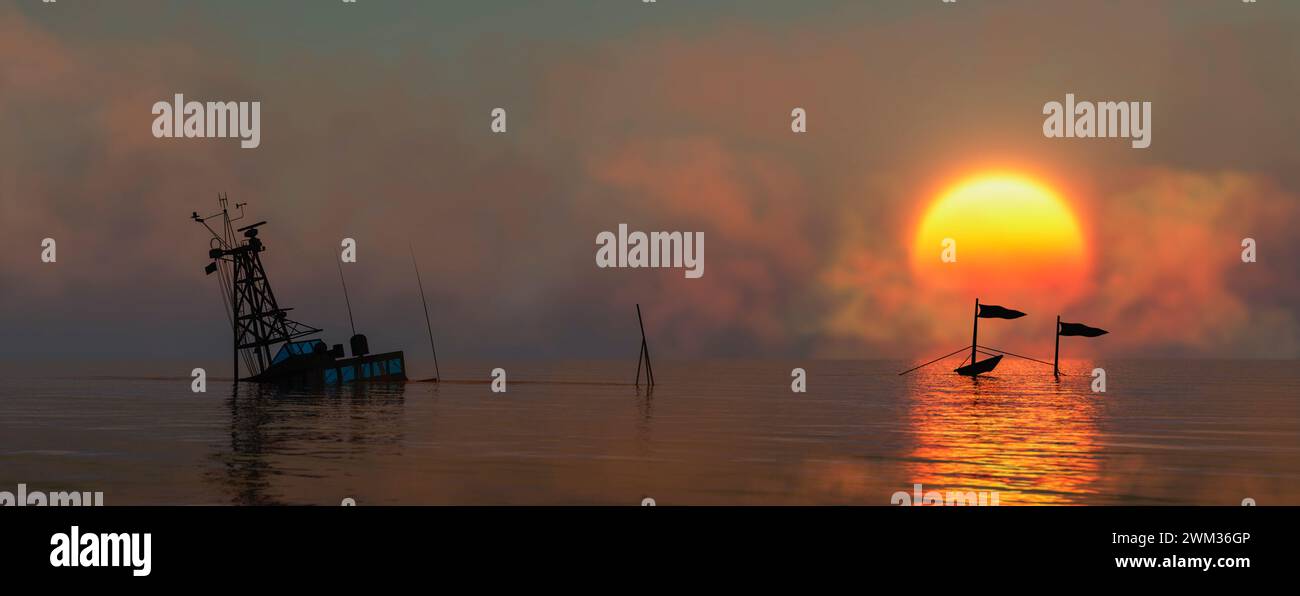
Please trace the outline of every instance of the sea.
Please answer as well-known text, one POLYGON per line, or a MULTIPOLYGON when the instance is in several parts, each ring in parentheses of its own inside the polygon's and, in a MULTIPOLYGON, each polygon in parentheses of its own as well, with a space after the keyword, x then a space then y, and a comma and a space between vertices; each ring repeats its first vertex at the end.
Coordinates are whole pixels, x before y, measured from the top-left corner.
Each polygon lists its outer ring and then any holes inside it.
POLYGON ((189 376, 159 377, 8 375, 0 380, 0 491, 98 491, 107 505, 614 505, 822 505, 887 506, 931 492, 995 495, 999 505, 1270 505, 1300 505, 1300 367, 1296 361, 1156 360, 1068 360, 1059 379, 1040 363, 1007 359, 986 377, 964 378, 942 364, 899 375, 912 361, 655 361, 656 386, 635 385, 633 361, 549 361, 506 363, 444 363, 440 381, 295 390, 210 379, 204 393, 193 393, 189 376), (506 370, 505 392, 492 392, 491 371, 498 366, 506 370), (806 370, 806 392, 792 391, 794 368, 806 370), (1105 372, 1105 391, 1096 391, 1095 368, 1105 372))

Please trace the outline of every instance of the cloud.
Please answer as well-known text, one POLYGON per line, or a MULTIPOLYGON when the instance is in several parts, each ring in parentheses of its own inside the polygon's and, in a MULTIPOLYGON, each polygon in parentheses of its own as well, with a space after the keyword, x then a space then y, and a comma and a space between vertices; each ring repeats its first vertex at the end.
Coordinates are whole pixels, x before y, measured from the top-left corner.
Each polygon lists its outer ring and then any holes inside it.
MULTIPOLYGON (((1198 356, 1232 354, 1255 357, 1295 358, 1300 328, 1286 298, 1300 292, 1293 266, 1296 250, 1287 225, 1300 217, 1300 197, 1287 192, 1265 177, 1241 172, 1192 172, 1152 167, 1121 171, 1110 184, 1111 192, 1094 200, 1093 248, 1098 260, 1087 293, 1070 303, 1053 302, 1053 296, 1017 296, 1012 304, 1048 318, 1057 313, 1113 331, 1104 341, 1107 354, 1198 356), (1271 255, 1254 263, 1241 262, 1241 242, 1251 236, 1271 255)), ((825 275, 826 286, 841 299, 825 331, 832 347, 846 341, 881 350, 902 340, 913 347, 951 344, 964 338, 969 319, 968 298, 928 292, 906 267, 904 256, 850 248, 825 275)), ((1010 344, 1043 347, 1042 330, 1001 332, 1010 344)), ((1084 352, 1097 346, 1081 346, 1084 352)))
MULTIPOLYGON (((339 339, 347 324, 331 256, 343 236, 359 240, 362 262, 347 272, 359 321, 377 345, 414 346, 425 342, 410 266, 411 246, 419 257, 438 333, 449 354, 472 356, 604 356, 636 342, 632 303, 643 303, 655 344, 674 357, 798 355, 901 358, 964 340, 970 297, 922 291, 907 265, 913 219, 944 181, 991 163, 1023 163, 1064 184, 1086 223, 1095 253, 1091 292, 1068 305, 1040 296, 1013 303, 1046 318, 1055 311, 1113 330, 1104 347, 1135 354, 1297 356, 1295 249, 1289 230, 1298 201, 1293 144, 1296 123, 1284 94, 1258 91, 1296 85, 1298 73, 1255 67, 1261 52, 1295 52, 1299 41, 1263 21, 1165 24, 1148 9, 1137 23, 1118 18, 1124 7, 1099 7, 1056 34, 1027 35, 1060 16, 1033 3, 983 7, 976 25, 917 9, 877 22, 841 22, 830 9, 779 24, 735 16, 683 32, 648 26, 621 37, 568 40, 545 33, 509 46, 484 43, 437 55, 418 39, 392 39, 381 49, 319 54, 268 42, 260 52, 225 51, 220 32, 197 25, 184 39, 156 31, 134 37, 79 37, 51 32, 13 8, 0 9, 0 117, 10 132, 0 139, 0 207, 4 228, 0 283, 8 327, 33 338, 23 349, 58 355, 70 339, 126 354, 223 353, 225 324, 202 268, 206 233, 185 218, 192 211, 210 211, 217 191, 250 203, 250 217, 269 220, 267 258, 280 300, 339 339), (1156 101, 1154 147, 1143 153, 1105 142, 1054 143, 1041 137, 1040 105, 1067 93, 1156 101), (235 142, 158 140, 149 135, 149 105, 178 91, 198 99, 227 98, 263 101, 263 147, 242 151, 235 142), (706 238, 706 277, 687 281, 679 271, 608 271, 594 268, 594 237, 623 223, 642 230, 702 231, 706 238), (1204 59, 1233 72, 1233 86, 1208 88, 1193 65, 1204 59), (1250 110, 1231 111, 1238 128, 1205 125, 1242 93, 1250 110), (487 112, 498 105, 510 109, 510 134, 491 135, 487 112), (60 240, 60 263, 39 264, 39 240, 47 235, 60 240), (1244 235, 1260 240, 1260 263, 1234 262, 1244 235), (809 110, 809 134, 791 134, 788 114, 795 105, 809 110), (1095 32, 1119 27, 1123 43, 1097 46, 1095 32), (1253 162, 1236 156, 1254 143, 1269 150, 1253 162)), ((989 326, 990 338, 1030 347, 1043 345, 1040 327, 989 326)))
POLYGON ((1094 296, 1080 305, 1080 309, 1124 332, 1115 336, 1114 344, 1136 354, 1145 350, 1198 355, 1228 352, 1255 357, 1295 357, 1300 354, 1296 340, 1300 335, 1294 311, 1281 305, 1276 298, 1297 295, 1298 287, 1294 266, 1297 250, 1287 223, 1300 219, 1300 197, 1281 190, 1268 179, 1242 172, 1189 172, 1155 168, 1132 173, 1124 189, 1104 203, 1104 218, 1098 221, 1102 264, 1094 296), (1258 242, 1264 258, 1254 263, 1242 263, 1242 241, 1249 236, 1258 242))

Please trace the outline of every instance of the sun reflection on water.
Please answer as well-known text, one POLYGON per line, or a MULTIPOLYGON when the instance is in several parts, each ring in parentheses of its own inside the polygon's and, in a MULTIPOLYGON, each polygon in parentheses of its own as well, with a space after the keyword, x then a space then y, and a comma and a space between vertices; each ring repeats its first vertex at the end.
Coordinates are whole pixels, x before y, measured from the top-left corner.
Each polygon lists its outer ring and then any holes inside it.
MULTIPOLYGON (((1104 394, 1091 393, 1089 376, 1062 376, 1058 382, 1043 365, 1006 358, 990 375, 973 378, 956 375, 948 368, 935 366, 911 380, 907 422, 915 442, 906 467, 912 479, 927 491, 998 491, 1001 505, 1064 504, 1086 501, 1098 479, 1101 453, 1098 423, 1104 394)), ((1091 365, 1076 364, 1074 370, 1091 370, 1091 365)))

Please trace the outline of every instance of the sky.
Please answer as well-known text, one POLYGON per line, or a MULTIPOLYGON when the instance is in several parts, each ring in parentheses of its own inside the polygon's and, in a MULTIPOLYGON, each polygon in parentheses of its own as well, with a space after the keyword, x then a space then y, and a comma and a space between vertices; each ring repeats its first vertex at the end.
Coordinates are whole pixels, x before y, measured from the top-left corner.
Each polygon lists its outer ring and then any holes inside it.
POLYGON ((968 343, 972 299, 1026 310, 1025 320, 985 326, 992 345, 1050 356, 1054 316, 1107 328, 1112 334, 1071 346, 1085 356, 1300 358, 1300 251, 1295 232, 1300 216, 1300 3, 1214 0, 1116 1, 687 1, 261 2, 6 0, 0 3, 0 251, 0 356, 7 360, 225 358, 229 337, 214 279, 203 276, 208 234, 187 216, 215 210, 217 192, 248 204, 249 218, 265 221, 266 263, 278 300, 336 344, 347 341, 348 319, 334 261, 342 237, 358 240, 358 262, 345 267, 355 319, 374 349, 418 349, 427 342, 409 251, 418 257, 441 358, 634 358, 639 341, 634 304, 641 303, 657 358, 922 358, 968 343), (1049 186, 1078 218, 1090 258, 1078 291, 1066 295, 989 280, 988 288, 945 288, 912 267, 915 232, 928 206, 952 184, 994 169, 1020 173, 1049 186), (195 100, 262 101, 261 147, 245 150, 232 140, 153 138, 151 105, 178 93, 195 100), (674 269, 597 269, 594 238, 624 222, 632 229, 704 232, 707 274, 690 280, 674 269), (1071 94, 1095 101, 1152 101, 1152 146, 1139 151, 1121 139, 1052 139, 1043 137, 1043 105, 1071 94), (508 109, 508 133, 492 134, 489 113, 508 109), (792 108, 807 110, 808 132, 790 132, 792 108), (1258 262, 1241 263, 1241 239, 1257 240, 1258 262), (57 263, 41 263, 41 240, 57 240, 57 263))

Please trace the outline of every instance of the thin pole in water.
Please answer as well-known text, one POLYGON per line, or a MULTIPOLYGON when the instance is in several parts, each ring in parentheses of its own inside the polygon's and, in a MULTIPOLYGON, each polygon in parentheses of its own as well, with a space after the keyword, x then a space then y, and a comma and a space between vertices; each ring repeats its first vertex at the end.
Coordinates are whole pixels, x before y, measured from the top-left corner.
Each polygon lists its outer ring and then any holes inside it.
POLYGON ((348 312, 349 320, 353 335, 356 336, 356 331, 347 290, 346 283, 341 266, 341 258, 336 263, 338 267, 339 274, 345 298, 345 303, 348 312))
MULTIPOLYGON (((233 345, 233 374, 234 384, 237 385, 240 379, 239 362, 240 355, 239 342, 239 329, 238 314, 235 310, 237 301, 237 289, 235 285, 235 280, 238 273, 238 260, 233 258, 231 262, 232 274, 230 288, 230 302, 233 345)), ((230 226, 227 220, 227 226, 230 226)))
POLYGON ((413 247, 411 245, 411 254, 419 288, 422 302, 431 349, 435 365, 435 376, 434 381, 438 382, 441 376, 432 333, 430 318, 428 311, 427 302, 423 288, 421 279, 413 247))
POLYGON ((1060 317, 1059 314, 1056 321, 1055 334, 1055 351, 1053 364, 1054 372, 1054 376, 1059 378, 1059 348, 1060 326, 1060 317))
POLYGON ((638 359, 638 366, 636 382, 636 386, 639 386, 640 379, 641 361, 644 359, 646 371, 647 387, 653 387, 655 383, 644 327, 639 302, 636 306, 639 326, 642 334, 641 350, 638 359))

